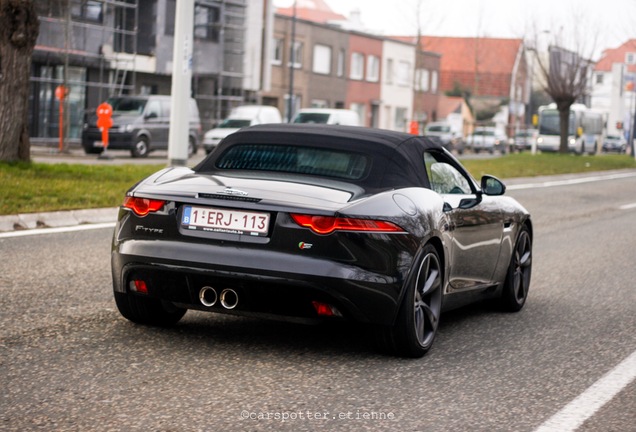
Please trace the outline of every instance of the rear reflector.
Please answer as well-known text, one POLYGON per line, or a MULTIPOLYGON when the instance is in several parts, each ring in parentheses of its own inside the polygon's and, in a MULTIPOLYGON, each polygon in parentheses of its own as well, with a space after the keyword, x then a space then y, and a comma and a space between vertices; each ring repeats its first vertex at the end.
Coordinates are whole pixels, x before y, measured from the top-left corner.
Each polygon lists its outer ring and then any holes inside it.
POLYGON ((132 290, 139 293, 146 294, 148 293, 148 288, 146 282, 142 280, 133 280, 130 285, 132 290))
POLYGON ((379 232, 405 232, 402 228, 388 221, 365 219, 347 218, 310 215, 290 214, 291 218, 299 225, 310 229, 316 233, 321 234, 328 234, 337 231, 379 232))
POLYGON ((333 316, 342 317, 342 315, 338 309, 333 306, 329 305, 329 304, 316 301, 312 301, 313 306, 319 316, 333 316))
POLYGON ((155 212, 161 209, 164 205, 165 201, 161 200, 157 200, 127 196, 124 200, 123 205, 126 208, 132 209, 134 213, 139 216, 144 216, 151 212, 155 212))

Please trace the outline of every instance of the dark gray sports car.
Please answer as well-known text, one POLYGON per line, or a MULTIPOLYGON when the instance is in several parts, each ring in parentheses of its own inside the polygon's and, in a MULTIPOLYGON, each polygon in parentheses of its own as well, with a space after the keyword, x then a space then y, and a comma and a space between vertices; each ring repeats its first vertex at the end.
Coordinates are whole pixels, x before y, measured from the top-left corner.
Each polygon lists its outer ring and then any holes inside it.
POLYGON ((130 188, 121 208, 112 246, 112 270, 115 300, 123 317, 138 323, 163 326, 176 324, 188 309, 305 321, 350 320, 375 325, 382 346, 396 354, 415 358, 426 354, 435 339, 442 311, 482 299, 495 299, 506 311, 519 311, 526 301, 531 277, 532 225, 529 213, 513 199, 504 196, 505 184, 491 176, 484 176, 478 184, 448 151, 423 137, 368 128, 316 125, 265 125, 247 128, 229 136, 195 168, 165 168, 130 188))

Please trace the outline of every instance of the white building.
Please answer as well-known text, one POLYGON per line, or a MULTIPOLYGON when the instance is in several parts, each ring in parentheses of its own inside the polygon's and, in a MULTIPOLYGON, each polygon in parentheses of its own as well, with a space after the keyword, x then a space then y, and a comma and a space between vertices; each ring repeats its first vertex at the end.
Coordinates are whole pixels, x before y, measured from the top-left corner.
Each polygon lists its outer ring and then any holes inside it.
POLYGON ((413 107, 413 74, 416 57, 415 44, 386 39, 383 42, 383 72, 381 90, 381 103, 379 127, 383 129, 396 130, 404 132, 408 132, 408 123, 412 119, 413 107))
POLYGON ((634 121, 633 115, 636 108, 636 39, 632 39, 617 48, 605 50, 601 58, 597 63, 594 72, 593 88, 591 98, 591 107, 604 112, 608 114, 607 125, 607 134, 612 135, 623 134, 627 138, 634 121))

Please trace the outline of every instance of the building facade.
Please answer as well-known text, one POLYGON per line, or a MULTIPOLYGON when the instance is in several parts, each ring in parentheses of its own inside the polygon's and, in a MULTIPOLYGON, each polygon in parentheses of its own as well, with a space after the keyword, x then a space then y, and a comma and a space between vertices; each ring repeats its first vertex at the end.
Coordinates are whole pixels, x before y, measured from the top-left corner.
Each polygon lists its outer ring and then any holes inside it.
POLYGON ((304 107, 329 108, 344 108, 346 102, 347 84, 344 68, 349 41, 349 34, 337 28, 287 16, 276 14, 275 18, 271 53, 269 57, 264 57, 263 66, 271 70, 271 87, 262 92, 262 103, 278 107, 285 119, 291 118, 295 112, 304 107), (290 93, 292 97, 290 113, 290 93))
POLYGON ((593 85, 591 96, 591 107, 601 111, 607 113, 607 135, 623 135, 627 140, 634 124, 634 113, 636 109, 636 39, 630 39, 618 47, 605 50, 594 68, 593 85))
MULTIPOLYGON (((35 2, 40 21, 40 34, 33 54, 31 84, 30 134, 34 142, 56 140, 59 135, 59 102, 54 95, 57 86, 66 86, 68 94, 65 100, 68 130, 65 137, 71 142, 79 140, 85 115, 110 96, 125 94, 170 94, 176 0, 52 0, 35 2)), ((244 83, 245 75, 246 23, 248 8, 248 0, 196 0, 194 10, 193 49, 193 95, 197 100, 204 126, 210 126, 224 116, 233 105, 242 103, 250 94, 244 83)), ((258 29, 250 29, 258 34, 258 48, 262 49, 263 5, 269 4, 260 0, 249 0, 249 7, 255 8, 260 17, 258 29)), ((256 81, 260 84, 260 58, 254 72, 250 71, 250 76, 258 75, 256 81)))

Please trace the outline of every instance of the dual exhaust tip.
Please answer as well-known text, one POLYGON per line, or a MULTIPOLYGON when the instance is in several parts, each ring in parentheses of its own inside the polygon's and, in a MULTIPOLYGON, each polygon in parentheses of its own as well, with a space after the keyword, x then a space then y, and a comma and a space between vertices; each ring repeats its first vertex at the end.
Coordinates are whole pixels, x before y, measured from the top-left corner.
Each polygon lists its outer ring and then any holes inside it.
POLYGON ((234 309, 238 305, 239 299, 237 292, 232 289, 226 288, 221 291, 220 295, 217 295, 217 291, 213 288, 205 285, 199 292, 199 299, 202 305, 208 307, 213 307, 218 301, 222 307, 229 310, 234 309))

